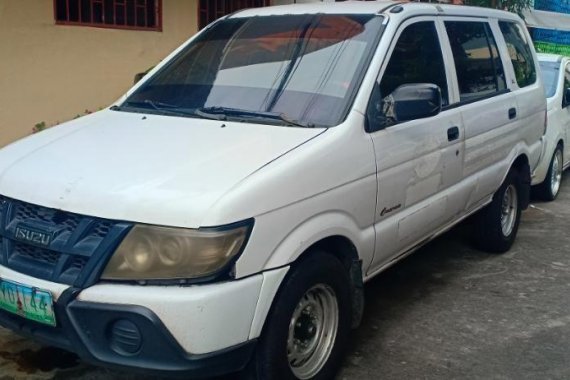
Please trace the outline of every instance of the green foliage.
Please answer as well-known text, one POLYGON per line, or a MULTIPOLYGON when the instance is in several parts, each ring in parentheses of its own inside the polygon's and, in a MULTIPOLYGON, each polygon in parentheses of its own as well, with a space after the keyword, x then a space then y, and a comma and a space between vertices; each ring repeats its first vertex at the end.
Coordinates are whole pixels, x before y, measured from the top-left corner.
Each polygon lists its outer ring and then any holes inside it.
MULTIPOLYGON (((37 133, 42 131, 48 128, 49 127, 44 120, 43 122, 36 123, 33 129, 32 128, 32 133, 37 133)), ((73 119, 77 119, 85 115, 92 114, 90 113, 94 112, 87 109, 81 114, 77 114, 73 119)), ((54 126, 60 124, 59 120, 53 124, 49 126, 54 126)), ((104 108, 100 107, 99 109, 100 111, 104 108)))
POLYGON ((507 10, 511 12, 518 13, 520 16, 524 10, 531 8, 533 1, 531 0, 465 0, 465 4, 468 5, 486 7, 507 10))
POLYGON ((570 56, 570 45, 563 45, 539 41, 535 41, 535 47, 538 53, 546 53, 559 54, 567 56, 570 56))
POLYGON ((47 128, 45 121, 41 121, 43 122, 36 123, 33 129, 33 132, 36 133, 42 131, 47 128))

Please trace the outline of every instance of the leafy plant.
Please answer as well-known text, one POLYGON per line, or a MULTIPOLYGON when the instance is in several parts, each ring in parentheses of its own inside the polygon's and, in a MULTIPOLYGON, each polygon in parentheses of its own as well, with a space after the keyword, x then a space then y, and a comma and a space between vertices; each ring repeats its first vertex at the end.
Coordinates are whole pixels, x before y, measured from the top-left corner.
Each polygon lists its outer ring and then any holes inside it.
MULTIPOLYGON (((55 126, 61 123, 58 121, 53 124, 49 126, 47 125, 45 121, 41 121, 43 122, 36 123, 33 129, 32 128, 32 133, 37 133, 42 131, 52 126, 55 126)), ((78 114, 72 119, 77 119, 83 116, 93 113, 93 111, 86 109, 82 114, 78 114)), ((103 107, 99 107, 99 111, 103 109, 103 107)))
POLYGON ((467 5, 486 7, 507 10, 511 12, 518 13, 520 16, 524 10, 530 9, 533 3, 533 0, 466 0, 463 2, 467 5))
POLYGON ((33 129, 33 133, 36 133, 42 131, 47 128, 45 121, 41 121, 43 122, 36 123, 33 129))

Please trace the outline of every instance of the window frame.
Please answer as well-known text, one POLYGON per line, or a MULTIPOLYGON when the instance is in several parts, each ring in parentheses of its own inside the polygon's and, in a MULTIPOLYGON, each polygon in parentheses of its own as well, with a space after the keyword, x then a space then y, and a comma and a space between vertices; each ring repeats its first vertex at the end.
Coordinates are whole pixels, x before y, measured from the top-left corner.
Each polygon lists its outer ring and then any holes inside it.
POLYGON ((446 61, 452 72, 452 76, 450 76, 449 81, 453 86, 454 100, 447 106, 443 107, 443 111, 460 107, 466 105, 483 101, 510 93, 512 92, 512 83, 516 83, 510 58, 506 54, 503 36, 499 28, 497 19, 483 17, 461 16, 454 16, 440 15, 438 19, 442 32, 442 38, 444 41, 446 52, 446 61), (445 21, 464 22, 481 22, 487 24, 497 46, 497 51, 499 55, 499 59, 502 63, 506 84, 506 88, 500 91, 472 99, 461 101, 457 71, 449 37, 445 25, 445 21))
MULTIPOLYGON (((396 31, 392 34, 388 49, 384 57, 379 71, 374 81, 372 91, 369 95, 366 107, 366 114, 367 116, 374 100, 374 93, 379 86, 384 76, 400 37, 406 28, 414 24, 424 22, 433 22, 439 41, 443 61, 447 84, 448 105, 442 108, 442 112, 448 109, 454 103, 455 95, 455 87, 450 76, 451 75, 449 56, 447 50, 449 45, 447 39, 442 34, 441 25, 439 17, 419 15, 406 19, 398 25, 396 31)), ((379 128, 372 128, 368 125, 370 121, 367 121, 365 127, 366 132, 371 134, 397 126, 407 122, 397 123, 379 128)), ((379 48, 375 54, 383 54, 379 48)))
POLYGON ((497 41, 498 37, 503 42, 503 46, 501 48, 506 56, 504 57, 503 62, 505 58, 508 63, 506 67, 511 72, 512 78, 511 83, 519 89, 529 88, 530 87, 535 86, 541 81, 540 76, 540 70, 537 56, 535 51, 531 47, 532 43, 532 39, 525 25, 521 25, 518 21, 510 19, 496 19, 496 29, 493 29, 497 41), (508 49, 508 43, 501 28, 501 23, 513 24, 514 25, 522 28, 527 45, 530 49, 530 55, 533 61, 534 75, 534 82, 521 86, 517 79, 515 68, 508 49))
POLYGON ((491 98, 500 94, 504 94, 508 89, 507 76, 500 50, 496 37, 493 32, 491 24, 488 20, 483 19, 479 20, 463 19, 452 20, 445 17, 442 22, 446 35, 450 53, 453 61, 454 71, 454 82, 457 87, 458 103, 461 104, 468 104, 491 98), (462 95, 460 88, 460 79, 457 71, 456 58, 453 54, 453 50, 451 46, 451 42, 449 38, 447 23, 449 23, 482 24, 484 29, 491 62, 493 67, 496 89, 496 91, 485 93, 480 93, 483 95, 475 95, 478 93, 473 93, 471 98, 463 100, 461 99, 462 95), (502 71, 504 78, 504 89, 500 89, 499 82, 498 69, 496 65, 497 59, 501 64, 502 71), (498 54, 496 58, 493 54, 493 46, 498 54))
POLYGON ((549 61, 543 61, 539 60, 538 64, 541 70, 541 80, 543 84, 545 91, 546 95, 546 99, 555 98, 560 90, 560 82, 564 80, 564 67, 565 65, 563 61, 559 62, 549 61), (555 70, 552 83, 545 81, 545 72, 549 72, 551 69, 555 70), (554 91, 550 96, 547 90, 554 91), (551 86, 547 87, 547 84, 551 86))
MULTIPOLYGON (((155 13, 156 25, 153 27, 146 27, 126 25, 100 23, 90 22, 62 20, 58 20, 57 15, 57 0, 53 0, 53 12, 55 25, 70 26, 95 27, 95 28, 108 29, 129 30, 136 31, 163 32, 163 15, 162 0, 146 0, 149 1, 155 1, 156 7, 155 13)), ((66 0, 67 8, 69 10, 69 0, 66 0)), ((136 0, 135 1, 135 14, 136 12, 136 0)), ((82 0, 78 0, 80 4, 82 0)), ((80 5, 78 9, 82 9, 80 5)), ((81 20, 81 12, 79 17, 81 20)), ((126 0, 125 1, 125 7, 126 5, 126 0)), ((93 2, 93 0, 88 1, 93 2)))
MULTIPOLYGON (((563 74, 562 95, 562 103, 564 106, 565 100, 565 98, 567 89, 570 89, 570 62, 567 62, 563 71, 562 76, 563 74), (568 87, 565 86, 568 85, 568 87)), ((570 111, 570 100, 567 105, 564 107, 563 105, 563 109, 569 109, 570 111)))
MULTIPOLYGON (((334 128, 341 125, 346 122, 357 101, 362 88, 364 86, 366 77, 369 72, 379 48, 381 41, 385 34, 387 22, 387 16, 380 14, 374 14, 371 18, 381 19, 380 26, 371 43, 370 51, 363 58, 363 67, 359 74, 354 78, 352 90, 348 91, 347 101, 342 114, 337 124, 325 128, 334 128)), ((163 60, 160 64, 147 73, 144 79, 140 81, 118 100, 115 105, 123 105, 132 96, 144 86, 154 77, 159 75, 170 68, 178 58, 185 54, 190 45, 194 43, 209 29, 215 26, 216 23, 224 21, 228 16, 217 19, 206 28, 199 31, 187 41, 163 60)), ((360 14, 358 13, 354 15, 369 15, 365 13, 360 14)), ((270 16, 262 17, 279 17, 280 15, 270 16)), ((252 16, 245 19, 249 19, 258 16, 252 16)), ((342 13, 335 15, 344 15, 342 13)))

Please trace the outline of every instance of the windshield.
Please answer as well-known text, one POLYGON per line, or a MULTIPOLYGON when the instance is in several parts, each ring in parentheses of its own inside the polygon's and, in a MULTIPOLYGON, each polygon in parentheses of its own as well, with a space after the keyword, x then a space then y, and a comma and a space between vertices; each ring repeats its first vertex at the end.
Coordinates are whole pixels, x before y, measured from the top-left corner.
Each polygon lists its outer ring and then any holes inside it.
POLYGON ((203 32, 170 62, 132 94, 118 109, 125 111, 147 111, 169 115, 211 118, 222 120, 255 121, 260 123, 318 127, 335 126, 344 120, 369 62, 381 31, 383 17, 375 15, 291 15, 245 18, 230 18, 219 22, 203 32))
POLYGON ((560 62, 547 62, 541 61, 540 65, 547 99, 553 97, 556 93, 559 78, 560 68, 560 62))

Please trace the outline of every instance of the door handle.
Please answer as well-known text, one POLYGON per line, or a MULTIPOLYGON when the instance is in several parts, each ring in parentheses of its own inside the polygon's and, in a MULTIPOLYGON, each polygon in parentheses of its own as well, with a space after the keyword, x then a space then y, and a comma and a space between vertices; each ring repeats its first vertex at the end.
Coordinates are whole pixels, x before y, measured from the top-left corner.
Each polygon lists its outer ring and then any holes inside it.
POLYGON ((456 126, 449 128, 447 131, 448 140, 449 142, 454 141, 458 139, 460 134, 459 128, 456 126))
POLYGON ((517 115, 517 111, 516 108, 511 108, 511 110, 510 108, 508 112, 509 118, 510 120, 515 119, 517 115))

